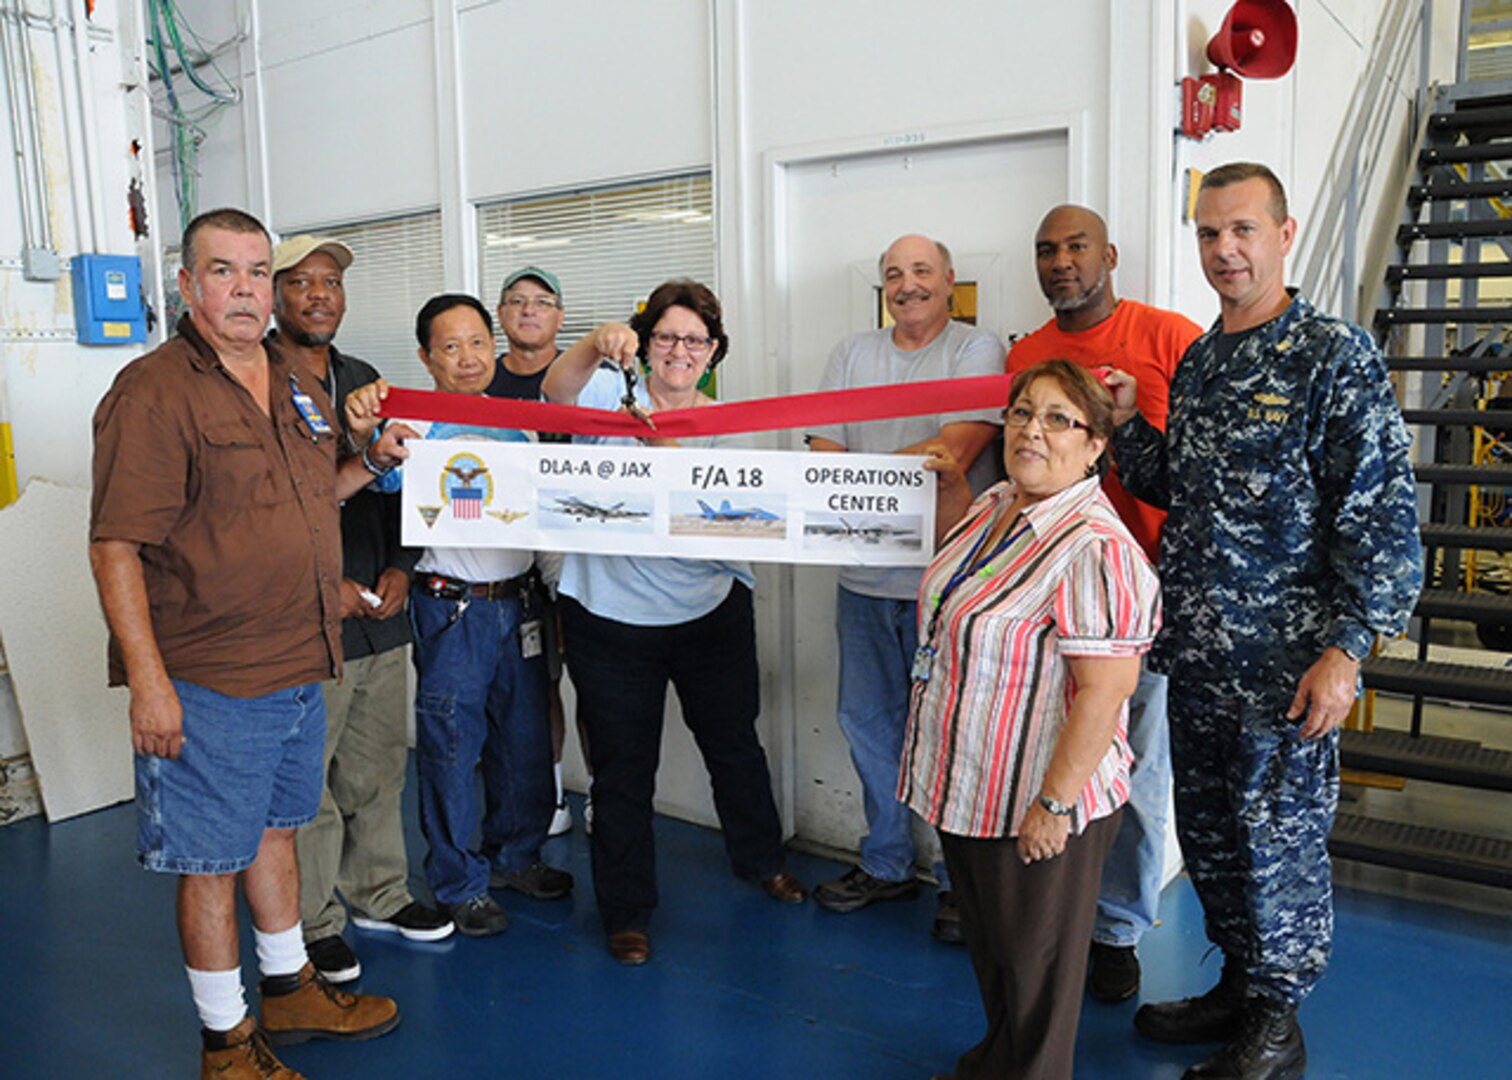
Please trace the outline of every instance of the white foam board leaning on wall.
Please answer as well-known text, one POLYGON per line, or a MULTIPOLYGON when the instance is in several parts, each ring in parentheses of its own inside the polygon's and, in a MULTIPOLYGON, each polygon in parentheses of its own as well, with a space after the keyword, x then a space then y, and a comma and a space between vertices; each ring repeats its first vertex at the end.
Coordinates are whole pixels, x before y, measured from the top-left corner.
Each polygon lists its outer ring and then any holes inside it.
POLYGON ((88 562, 89 491, 36 480, 27 486, 18 501, 0 511, 0 592, 0 628, 21 717, 48 820, 56 821, 133 798, 133 778, 127 692, 106 687, 107 630, 88 562))

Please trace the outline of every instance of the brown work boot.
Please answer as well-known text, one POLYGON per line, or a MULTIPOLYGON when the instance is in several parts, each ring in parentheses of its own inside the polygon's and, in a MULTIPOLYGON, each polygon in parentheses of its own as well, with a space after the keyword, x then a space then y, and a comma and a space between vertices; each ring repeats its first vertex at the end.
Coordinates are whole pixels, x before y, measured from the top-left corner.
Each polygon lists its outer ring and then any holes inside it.
POLYGON ((258 1030, 255 1019, 249 1016, 228 1032, 202 1031, 203 1046, 201 1063, 201 1080, 306 1080, 302 1075, 287 1068, 274 1056, 262 1031, 258 1030))
POLYGON ((388 997, 353 994, 333 986, 308 962, 297 974, 263 979, 260 985, 262 996, 262 1030, 273 1044, 297 1043, 313 1038, 352 1040, 372 1038, 386 1033, 398 1025, 400 1017, 396 1003, 388 997))

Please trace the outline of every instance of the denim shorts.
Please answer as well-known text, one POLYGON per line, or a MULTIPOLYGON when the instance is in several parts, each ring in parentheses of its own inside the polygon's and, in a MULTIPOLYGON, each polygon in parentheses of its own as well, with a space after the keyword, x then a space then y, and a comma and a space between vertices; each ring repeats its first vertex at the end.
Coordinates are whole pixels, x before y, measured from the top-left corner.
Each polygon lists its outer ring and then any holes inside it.
POLYGON ((201 686, 175 679, 173 683, 182 706, 184 743, 178 760, 137 753, 135 771, 139 861, 146 869, 177 874, 225 874, 238 872, 255 861, 265 829, 294 829, 314 819, 322 796, 326 709, 318 682, 251 698, 233 698, 201 686))

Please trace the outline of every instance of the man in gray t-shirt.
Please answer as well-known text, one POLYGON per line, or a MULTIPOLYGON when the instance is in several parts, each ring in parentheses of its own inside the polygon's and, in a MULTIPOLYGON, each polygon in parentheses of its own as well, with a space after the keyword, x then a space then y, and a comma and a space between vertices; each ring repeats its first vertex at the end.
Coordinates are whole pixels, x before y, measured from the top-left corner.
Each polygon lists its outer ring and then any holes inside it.
MULTIPOLYGON (((833 912, 854 911, 875 901, 912 898, 918 892, 910 814, 895 798, 911 683, 911 667, 917 647, 917 593, 922 571, 908 568, 846 567, 840 571, 836 620, 840 644, 839 721, 862 785, 869 834, 860 841, 861 863, 839 879, 821 884, 813 891, 816 901, 833 912)), ((849 336, 833 350, 820 389, 828 390, 999 374, 1005 370, 1005 350, 996 335, 949 318, 954 274, 948 249, 937 241, 913 234, 896 239, 879 261, 885 304, 895 326, 849 336)), ((930 441, 943 441, 967 470, 974 490, 981 490, 1001 473, 992 453, 983 454, 1001 430, 997 409, 818 427, 807 435, 810 448, 817 451, 918 452, 930 441)), ((960 924, 942 864, 937 867, 942 889, 933 933, 944 941, 960 941, 960 924)))

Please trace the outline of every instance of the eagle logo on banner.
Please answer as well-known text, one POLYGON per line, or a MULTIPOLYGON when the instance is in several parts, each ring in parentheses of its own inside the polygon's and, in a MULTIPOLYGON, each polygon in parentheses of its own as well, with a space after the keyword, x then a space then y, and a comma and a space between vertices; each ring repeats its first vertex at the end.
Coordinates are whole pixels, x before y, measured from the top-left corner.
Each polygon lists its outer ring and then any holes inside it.
POLYGON ((493 482, 487 466, 476 454, 464 452, 452 456, 444 465, 440 478, 440 493, 444 504, 450 506, 453 517, 459 520, 481 520, 484 508, 493 500, 493 482))

